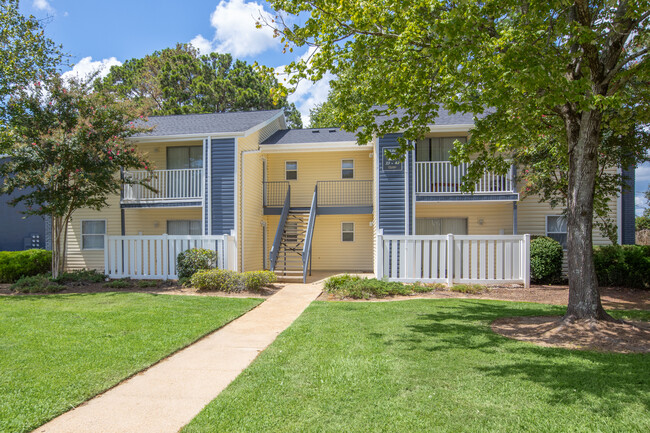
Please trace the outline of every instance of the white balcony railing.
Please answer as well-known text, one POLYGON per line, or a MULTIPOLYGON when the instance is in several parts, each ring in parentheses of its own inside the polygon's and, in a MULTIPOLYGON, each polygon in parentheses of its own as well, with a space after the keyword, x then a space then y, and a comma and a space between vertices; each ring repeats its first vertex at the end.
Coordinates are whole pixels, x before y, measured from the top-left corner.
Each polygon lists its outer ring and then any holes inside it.
POLYGON ((124 203, 144 203, 181 201, 202 199, 203 190, 203 182, 202 169, 178 169, 146 171, 124 171, 124 178, 136 181, 148 181, 148 183, 155 191, 150 190, 142 185, 124 185, 124 191, 122 201, 124 203))
MULTIPOLYGON (((461 191, 461 185, 463 182, 463 178, 467 173, 469 164, 465 163, 455 166, 448 161, 429 161, 425 162, 416 162, 416 193, 421 194, 441 195, 446 194, 469 194, 461 191)), ((507 175, 499 175, 488 172, 484 173, 475 186, 474 194, 515 193, 515 185, 512 167, 507 175)))

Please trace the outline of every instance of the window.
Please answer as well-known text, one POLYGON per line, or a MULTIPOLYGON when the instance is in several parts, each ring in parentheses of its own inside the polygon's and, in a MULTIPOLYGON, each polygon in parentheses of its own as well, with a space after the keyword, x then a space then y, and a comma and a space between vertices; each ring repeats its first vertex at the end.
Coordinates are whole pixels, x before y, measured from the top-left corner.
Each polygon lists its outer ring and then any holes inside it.
POLYGON ((82 249, 87 250, 100 250, 104 249, 104 244, 106 232, 106 220, 82 220, 81 225, 82 249))
POLYGON ((461 235, 468 235, 468 218, 416 218, 416 235, 444 235, 448 234, 461 235))
POLYGON ((202 235, 201 224, 201 220, 167 220, 167 234, 172 235, 202 235))
POLYGON ((562 245, 563 249, 567 249, 567 222, 565 216, 553 215, 548 215, 546 218, 546 235, 551 238, 557 241, 562 245))
POLYGON ((285 164, 285 180, 297 180, 297 161, 286 161, 285 164))
POLYGON ((343 242, 353 242, 354 240, 354 223, 352 222, 342 222, 341 225, 341 238, 343 242))
POLYGON ((179 169, 202 168, 203 162, 202 152, 203 150, 202 146, 176 146, 174 147, 167 147, 167 169, 179 169))
POLYGON ((467 141, 467 137, 433 137, 431 138, 427 138, 420 140, 416 143, 416 161, 422 162, 423 161, 448 161, 450 150, 454 147, 453 143, 457 140, 463 143, 467 141))
POLYGON ((354 177, 354 160, 342 160, 341 167, 341 178, 344 179, 353 179, 354 177))

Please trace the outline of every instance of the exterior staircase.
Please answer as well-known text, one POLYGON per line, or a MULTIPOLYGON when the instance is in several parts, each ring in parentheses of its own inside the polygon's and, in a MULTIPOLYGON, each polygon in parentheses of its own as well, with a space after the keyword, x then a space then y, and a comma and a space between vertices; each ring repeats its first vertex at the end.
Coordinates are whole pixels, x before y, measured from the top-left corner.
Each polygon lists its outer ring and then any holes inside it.
POLYGON ((290 209, 284 226, 274 271, 278 278, 278 281, 291 282, 304 281, 303 266, 303 252, 309 219, 309 210, 294 209, 290 209))

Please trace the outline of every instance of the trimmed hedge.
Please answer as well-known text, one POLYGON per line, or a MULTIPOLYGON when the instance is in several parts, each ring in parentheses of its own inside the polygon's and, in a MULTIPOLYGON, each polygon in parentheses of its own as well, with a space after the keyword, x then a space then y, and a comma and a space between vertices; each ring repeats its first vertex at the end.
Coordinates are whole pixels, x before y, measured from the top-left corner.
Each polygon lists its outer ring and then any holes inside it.
POLYGON ((33 276, 47 273, 51 271, 52 255, 50 251, 38 249, 31 249, 22 251, 0 251, 0 283, 13 283, 23 277, 33 276))
POLYGON ((229 293, 240 292, 245 290, 252 291, 258 291, 263 287, 276 281, 277 277, 273 272, 267 271, 254 271, 241 273, 233 271, 220 269, 214 269, 196 272, 190 279, 190 285, 198 290, 207 291, 221 291, 229 293))
POLYGON ((609 246, 596 247, 594 250, 594 259, 596 272, 598 280, 600 286, 621 286, 631 288, 650 289, 650 246, 632 245, 613 245, 609 246))
POLYGON ((325 282, 324 287, 325 291, 341 298, 368 299, 372 297, 379 298, 400 295, 406 296, 418 293, 425 293, 444 288, 444 284, 428 284, 416 283, 409 285, 398 282, 392 282, 381 280, 374 278, 369 279, 347 274, 329 277, 325 282))
POLYGON ((555 240, 544 236, 533 238, 530 244, 530 258, 531 282, 538 284, 550 284, 558 282, 561 278, 562 274, 562 268, 563 250, 561 244, 555 240))
POLYGON ((64 290, 66 286, 58 284, 50 279, 48 275, 41 274, 39 275, 20 277, 11 287, 11 289, 19 293, 55 293, 64 290))
POLYGON ((189 278, 197 272, 203 270, 213 269, 217 267, 217 253, 211 250, 199 248, 193 248, 180 253, 177 257, 177 270, 179 280, 184 280, 189 278))

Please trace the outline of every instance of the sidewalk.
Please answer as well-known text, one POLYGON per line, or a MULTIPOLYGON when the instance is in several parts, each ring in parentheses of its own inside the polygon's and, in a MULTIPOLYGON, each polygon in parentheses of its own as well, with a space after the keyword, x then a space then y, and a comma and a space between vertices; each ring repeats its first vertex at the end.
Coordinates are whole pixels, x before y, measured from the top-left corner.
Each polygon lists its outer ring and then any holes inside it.
POLYGON ((74 409, 58 417, 34 431, 40 433, 116 433, 125 432, 154 433, 177 432, 192 419, 253 361, 258 354, 274 341, 278 334, 285 330, 321 292, 321 284, 287 284, 284 288, 256 308, 212 334, 74 409))

